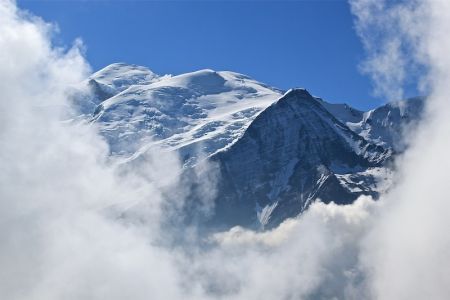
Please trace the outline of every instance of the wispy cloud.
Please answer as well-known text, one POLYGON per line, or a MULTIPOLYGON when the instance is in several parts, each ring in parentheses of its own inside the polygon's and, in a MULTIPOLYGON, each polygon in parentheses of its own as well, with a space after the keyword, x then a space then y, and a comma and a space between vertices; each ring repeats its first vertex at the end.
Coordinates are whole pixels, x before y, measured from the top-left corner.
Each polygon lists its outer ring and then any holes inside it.
POLYGON ((364 242, 364 247, 361 253, 362 263, 366 266, 373 298, 380 299, 446 299, 450 294, 450 277, 448 260, 450 253, 450 237, 444 232, 450 225, 449 221, 450 213, 449 196, 446 185, 450 160, 446 150, 450 145, 448 133, 450 129, 450 95, 448 89, 450 82, 450 40, 447 33, 450 29, 450 3, 446 1, 423 0, 425 1, 376 1, 351 1, 353 11, 357 17, 357 27, 364 41, 370 34, 372 41, 368 44, 369 61, 375 67, 369 71, 377 81, 378 73, 387 78, 378 82, 382 92, 395 95, 404 83, 401 77, 395 77, 393 86, 389 81, 391 74, 414 72, 414 68, 425 71, 415 76, 421 78, 428 88, 427 113, 417 132, 411 135, 410 148, 401 160, 399 167, 399 184, 388 194, 381 199, 386 205, 375 220, 372 228, 364 242), (394 62, 377 68, 377 59, 386 57, 394 62), (392 43, 398 43, 402 48, 391 55, 388 46, 392 43))

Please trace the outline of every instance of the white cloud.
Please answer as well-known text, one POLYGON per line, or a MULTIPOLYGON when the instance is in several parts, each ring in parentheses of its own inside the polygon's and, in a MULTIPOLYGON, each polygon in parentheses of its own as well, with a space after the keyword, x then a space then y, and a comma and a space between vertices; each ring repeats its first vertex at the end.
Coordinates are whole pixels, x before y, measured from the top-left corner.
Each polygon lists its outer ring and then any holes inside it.
POLYGON ((89 68, 79 51, 79 43, 69 50, 57 49, 51 46, 52 27, 37 18, 18 11, 14 4, 8 1, 0 1, 0 117, 2 129, 0 133, 0 266, 0 293, 4 299, 121 299, 128 297, 147 300, 149 294, 161 299, 167 296, 178 299, 180 290, 169 287, 176 286, 177 277, 169 253, 150 244, 157 234, 163 187, 171 178, 170 170, 179 171, 177 157, 160 154, 157 160, 151 160, 146 171, 149 178, 158 178, 159 182, 145 180, 131 174, 119 174, 117 167, 107 161, 108 146, 96 133, 95 128, 86 124, 66 124, 60 121, 70 107, 66 96, 69 86, 85 78, 89 68), (136 226, 117 221, 112 213, 139 203, 139 212, 154 221, 143 226, 136 226), (158 164, 165 164, 163 172, 158 164))
MULTIPOLYGON (((429 0, 419 1, 378 2, 379 10, 373 10, 369 1, 350 1, 358 18, 357 25, 363 38, 375 30, 383 39, 375 39, 379 44, 373 49, 373 43, 369 47, 369 56, 380 49, 380 56, 375 55, 375 60, 379 57, 391 56, 386 47, 393 40, 401 42, 404 50, 395 54, 407 58, 410 63, 426 71, 421 75, 431 92, 427 100, 427 113, 418 130, 412 137, 411 145, 400 164, 399 183, 391 192, 383 197, 382 201, 386 204, 377 218, 364 242, 364 249, 361 253, 362 262, 369 277, 368 281, 374 299, 447 299, 450 294, 450 238, 445 229, 450 227, 450 206, 447 186, 450 161, 447 151, 450 145, 449 133, 450 129, 450 107, 448 86, 450 86, 450 41, 448 34, 450 27, 450 2, 429 0), (371 20, 377 20, 384 24, 376 24, 371 20)), ((413 70, 407 65, 396 62, 383 69, 372 70, 373 74, 383 73, 386 78, 397 73, 399 67, 405 72, 413 70)), ((383 91, 400 88, 404 82, 398 79, 393 86, 385 85, 383 91)))

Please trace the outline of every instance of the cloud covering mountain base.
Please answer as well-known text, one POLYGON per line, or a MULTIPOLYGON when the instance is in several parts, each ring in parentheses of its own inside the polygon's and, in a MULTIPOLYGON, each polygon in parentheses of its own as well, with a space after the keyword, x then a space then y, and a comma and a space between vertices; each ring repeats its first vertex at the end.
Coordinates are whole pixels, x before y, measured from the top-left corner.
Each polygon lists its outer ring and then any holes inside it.
MULTIPOLYGON (((356 0, 351 2, 357 28, 368 50, 370 62, 381 58, 388 64, 372 64, 369 70, 384 93, 401 86, 404 77, 391 73, 407 67, 398 57, 407 56, 424 71, 423 85, 429 92, 427 114, 418 131, 411 139, 409 149, 399 163, 399 172, 396 186, 378 201, 363 197, 347 207, 317 202, 299 218, 286 221, 272 231, 258 232, 238 228, 208 236, 197 235, 196 230, 166 227, 168 192, 184 195, 184 186, 175 175, 181 172, 180 160, 173 154, 155 151, 148 154, 145 164, 137 169, 124 169, 108 156, 107 145, 92 124, 62 122, 72 111, 67 95, 71 85, 81 81, 89 71, 80 41, 67 50, 52 46, 53 26, 18 9, 12 1, 0 0, 0 123, 2 127, 0 135, 0 293, 4 299, 310 299, 446 299, 450 296, 450 237, 445 230, 449 228, 450 212, 447 187, 450 159, 446 151, 450 145, 450 107, 448 87, 450 83, 450 41, 446 35, 450 30, 450 4, 445 1, 411 1, 388 4, 384 1, 356 0), (367 40, 368 35, 382 37, 378 44, 367 40), (393 78, 399 79, 395 86, 389 85, 393 78), (176 243, 181 233, 185 243, 176 243), (406 47, 393 47, 400 42, 406 47)), ((180 195, 173 207, 182 207, 184 198, 180 195)), ((182 218, 176 208, 169 215, 182 218)))

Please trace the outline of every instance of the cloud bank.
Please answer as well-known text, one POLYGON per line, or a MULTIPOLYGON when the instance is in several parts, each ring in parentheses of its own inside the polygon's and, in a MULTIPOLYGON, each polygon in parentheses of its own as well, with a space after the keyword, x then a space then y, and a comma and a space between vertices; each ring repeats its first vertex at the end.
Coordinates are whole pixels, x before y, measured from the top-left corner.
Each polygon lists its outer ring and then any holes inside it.
POLYGON ((448 88, 450 84, 450 41, 448 34, 450 27, 450 2, 429 0, 419 1, 378 1, 358 0, 351 2, 353 10, 357 17, 356 25, 364 41, 374 30, 381 35, 375 50, 369 44, 369 61, 372 65, 372 74, 383 91, 398 90, 404 83, 405 78, 397 77, 393 85, 389 80, 399 72, 411 72, 418 68, 424 72, 419 75, 421 79, 420 86, 428 90, 427 111, 421 125, 415 133, 410 134, 410 148, 401 160, 397 186, 388 194, 383 197, 385 207, 381 210, 364 242, 361 258, 370 275, 370 288, 374 299, 447 299, 450 295, 450 237, 444 228, 449 228, 450 206, 447 184, 449 177, 450 158, 447 150, 450 145, 450 94, 448 88), (386 65, 376 63, 379 57, 394 60, 386 65), (392 55, 389 45, 393 42, 401 44, 392 55))
POLYGON ((179 195, 175 207, 183 206, 184 186, 174 174, 180 174, 181 166, 176 155, 168 153, 150 153, 139 169, 124 169, 108 156, 108 147, 92 124, 63 122, 73 112, 68 96, 71 86, 85 79, 90 69, 82 54, 82 44, 78 41, 68 50, 52 46, 54 26, 17 8, 14 2, 0 0, 0 163, 0 295, 5 299, 247 299, 447 299, 450 295, 450 237, 446 231, 450 224, 450 204, 446 186, 450 161, 447 151, 450 145, 450 106, 447 89, 450 84, 450 39, 450 2, 432 0, 397 2, 362 0, 350 0, 357 28, 368 52, 366 71, 373 77, 379 92, 392 98, 400 97, 409 72, 424 71, 420 77, 421 86, 429 92, 426 116, 418 131, 411 135, 410 147, 399 163, 398 185, 376 202, 369 198, 360 198, 352 206, 316 203, 301 217, 287 221, 271 231, 257 232, 236 228, 209 236, 199 236, 195 230, 164 227, 168 193, 179 195), (176 243, 181 234, 184 243, 176 243))

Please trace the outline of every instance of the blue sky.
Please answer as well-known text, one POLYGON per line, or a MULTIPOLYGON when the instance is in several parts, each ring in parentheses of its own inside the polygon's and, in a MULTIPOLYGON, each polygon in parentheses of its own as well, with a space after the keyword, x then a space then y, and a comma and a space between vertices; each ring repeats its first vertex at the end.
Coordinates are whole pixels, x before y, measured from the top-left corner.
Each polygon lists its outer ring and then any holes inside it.
POLYGON ((370 80, 358 72, 358 65, 364 57, 363 49, 354 31, 349 7, 346 1, 166 1, 30 1, 18 1, 19 7, 25 8, 49 21, 57 23, 60 29, 57 43, 70 44, 76 37, 81 37, 87 46, 87 58, 95 71, 113 62, 123 62, 144 65, 160 74, 177 74, 207 68, 218 70, 230 70, 246 74, 258 80, 280 88, 305 87, 313 94, 332 102, 346 102, 360 109, 367 109, 382 104, 383 100, 372 97, 370 80))

